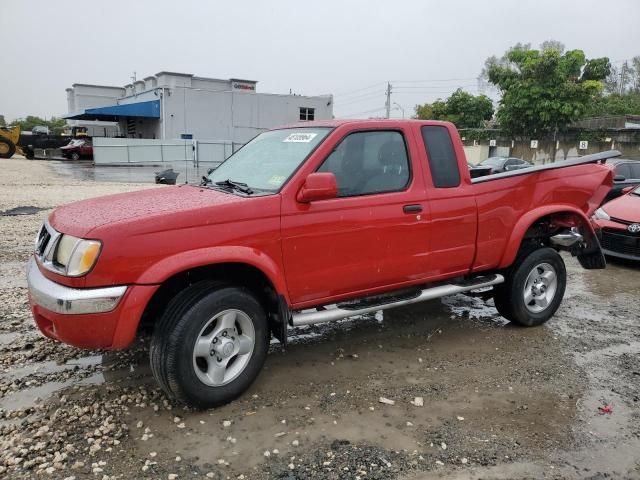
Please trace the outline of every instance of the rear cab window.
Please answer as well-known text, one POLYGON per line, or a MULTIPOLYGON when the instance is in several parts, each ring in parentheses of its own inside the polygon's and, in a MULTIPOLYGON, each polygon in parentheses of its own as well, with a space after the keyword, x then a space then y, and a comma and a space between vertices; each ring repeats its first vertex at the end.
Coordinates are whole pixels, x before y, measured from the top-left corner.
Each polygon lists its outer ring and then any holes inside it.
POLYGON ((452 140, 446 127, 426 125, 421 128, 422 136, 427 155, 430 170, 433 183, 436 188, 451 188, 459 186, 461 181, 459 167, 452 140))

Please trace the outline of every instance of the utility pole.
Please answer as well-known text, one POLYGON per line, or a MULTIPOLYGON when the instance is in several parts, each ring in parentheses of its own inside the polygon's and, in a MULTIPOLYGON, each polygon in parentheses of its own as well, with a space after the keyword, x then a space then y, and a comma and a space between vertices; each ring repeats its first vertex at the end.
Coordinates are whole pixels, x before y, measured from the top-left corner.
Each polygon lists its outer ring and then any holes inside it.
POLYGON ((625 75, 626 77, 627 62, 625 61, 622 65, 620 75, 620 95, 624 95, 624 89, 626 81, 625 75))
POLYGON ((386 96, 386 105, 385 103, 386 111, 386 118, 388 119, 390 118, 391 100, 392 87, 390 83, 388 81, 387 85, 386 96))

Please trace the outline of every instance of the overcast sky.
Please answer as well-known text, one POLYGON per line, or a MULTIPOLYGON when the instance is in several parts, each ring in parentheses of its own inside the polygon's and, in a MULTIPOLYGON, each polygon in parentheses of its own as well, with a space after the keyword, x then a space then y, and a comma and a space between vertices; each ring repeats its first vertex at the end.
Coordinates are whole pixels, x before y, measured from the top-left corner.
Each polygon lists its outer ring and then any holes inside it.
MULTIPOLYGON (((391 99, 412 116, 414 105, 448 95, 459 86, 477 94, 476 78, 488 56, 502 53, 517 41, 537 45, 548 38, 562 41, 569 49, 582 48, 589 58, 605 56, 618 63, 640 53, 640 1, 636 0, 385 0, 321 0, 316 2, 280 0, 232 2, 175 0, 114 0, 102 1, 0 0, 0 112, 9 120, 31 114, 48 117, 67 113, 65 88, 77 82, 124 86, 136 71, 138 79, 165 70, 219 78, 244 78, 258 80, 258 91, 272 93, 335 94, 335 116, 373 116, 383 114, 386 83, 389 79, 395 88, 391 99)), ((401 116, 401 108, 394 106, 393 116, 401 116)))

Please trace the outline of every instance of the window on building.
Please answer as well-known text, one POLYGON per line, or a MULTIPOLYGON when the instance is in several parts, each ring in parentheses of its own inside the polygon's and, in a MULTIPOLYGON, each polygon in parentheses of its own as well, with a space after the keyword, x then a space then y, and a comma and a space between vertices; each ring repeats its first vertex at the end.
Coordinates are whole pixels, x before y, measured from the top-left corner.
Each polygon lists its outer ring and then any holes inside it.
POLYGON ((460 176, 459 169, 452 141, 446 128, 439 126, 423 126, 421 130, 425 147, 427 152, 428 160, 432 178, 435 187, 442 188, 457 187, 460 183, 460 176))
POLYGON ((300 106, 299 112, 300 110, 300 115, 299 117, 301 121, 313 121, 315 117, 315 108, 301 107, 300 106))
POLYGON ((347 136, 326 159, 318 171, 334 173, 336 177, 339 197, 345 197, 399 191, 405 189, 410 179, 409 161, 403 135, 396 131, 369 131, 353 133, 347 136))

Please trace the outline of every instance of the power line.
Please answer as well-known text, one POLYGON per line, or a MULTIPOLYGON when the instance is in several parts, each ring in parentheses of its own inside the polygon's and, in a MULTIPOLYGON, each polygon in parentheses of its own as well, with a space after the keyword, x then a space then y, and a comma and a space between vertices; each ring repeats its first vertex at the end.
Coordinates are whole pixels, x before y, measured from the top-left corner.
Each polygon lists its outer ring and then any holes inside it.
POLYGON ((366 114, 373 113, 380 111, 385 110, 385 107, 382 107, 371 110, 354 113, 342 115, 339 117, 350 117, 362 115, 366 114))
MULTIPOLYGON (((405 90, 422 89, 442 88, 446 88, 448 87, 444 85, 424 86, 395 86, 395 83, 393 88, 405 90)), ((464 85, 458 84, 454 86, 451 86, 451 88, 458 88, 477 87, 477 84, 466 84, 464 85)))
POLYGON ((417 80, 392 80, 393 83, 432 83, 443 82, 460 81, 464 81, 477 80, 477 77, 471 77, 467 78, 459 78, 439 79, 417 80))
POLYGON ((334 97, 340 97, 349 96, 353 94, 374 88, 375 88, 381 85, 383 85, 387 82, 378 82, 378 83, 371 85, 367 87, 363 87, 355 90, 339 93, 334 94, 334 97))
POLYGON ((381 95, 382 95, 382 92, 371 92, 371 93, 356 97, 346 100, 347 101, 335 100, 335 104, 344 105, 351 104, 369 100, 381 95))

